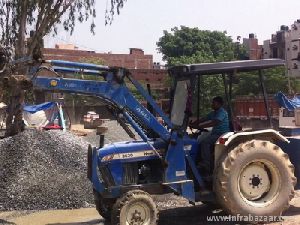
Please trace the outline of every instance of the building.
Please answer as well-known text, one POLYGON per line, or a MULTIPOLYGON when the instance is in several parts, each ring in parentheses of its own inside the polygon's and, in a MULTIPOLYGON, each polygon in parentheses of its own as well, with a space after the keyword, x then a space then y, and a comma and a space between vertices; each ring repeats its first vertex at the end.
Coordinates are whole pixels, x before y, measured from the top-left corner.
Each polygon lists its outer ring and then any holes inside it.
POLYGON ((266 40, 263 42, 262 51, 262 58, 265 59, 272 58, 271 45, 271 40, 266 40))
POLYGON ((249 34, 249 37, 243 39, 243 46, 245 47, 247 54, 247 58, 251 60, 259 59, 278 58, 286 60, 287 64, 287 75, 291 77, 300 77, 300 19, 293 23, 290 27, 283 25, 279 28, 281 29, 275 33, 271 35, 271 39, 263 41, 263 45, 259 45, 257 39, 254 34, 249 34))
POLYGON ((250 35, 249 33, 249 38, 243 38, 243 45, 246 51, 247 55, 247 59, 252 60, 261 59, 262 46, 258 44, 258 40, 252 32, 250 35))
POLYGON ((272 34, 270 42, 270 48, 271 58, 278 58, 286 60, 286 50, 289 43, 288 36, 289 38, 289 28, 288 26, 282 25, 279 31, 276 32, 276 34, 272 34))
POLYGON ((287 64, 287 75, 293 77, 300 77, 300 20, 296 20, 290 27, 283 25, 281 26, 279 31, 272 35, 270 40, 265 40, 263 44, 262 53, 262 58, 266 59, 271 58, 280 58, 286 60, 287 64))
POLYGON ((296 20, 289 31, 287 39, 288 43, 286 47, 287 65, 288 72, 290 76, 299 77, 300 77, 300 20, 296 20))

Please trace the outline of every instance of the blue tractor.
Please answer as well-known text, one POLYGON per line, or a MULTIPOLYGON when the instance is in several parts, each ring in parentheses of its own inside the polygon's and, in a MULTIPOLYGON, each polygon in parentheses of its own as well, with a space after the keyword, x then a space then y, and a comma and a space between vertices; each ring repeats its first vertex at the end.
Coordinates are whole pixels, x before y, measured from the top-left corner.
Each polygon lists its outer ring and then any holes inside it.
POLYGON ((114 224, 127 225, 155 225, 158 219, 158 212, 151 195, 158 194, 174 193, 185 198, 192 204, 200 202, 217 204, 230 214, 244 216, 278 216, 289 207, 289 203, 294 195, 294 188, 297 182, 294 172, 294 167, 288 156, 296 163, 295 153, 298 149, 290 149, 289 140, 273 129, 243 132, 232 131, 221 136, 212 148, 214 152, 214 170, 210 175, 211 179, 204 179, 203 172, 197 166, 193 153, 201 151, 196 136, 187 132, 194 102, 199 110, 200 101, 195 100, 195 96, 199 96, 199 82, 202 76, 222 75, 224 79, 225 91, 228 97, 228 104, 230 97, 231 80, 239 72, 259 71, 258 75, 261 82, 262 91, 265 97, 265 105, 268 110, 264 80, 263 70, 284 65, 284 61, 277 59, 270 59, 186 65, 170 68, 169 73, 173 81, 170 117, 160 109, 152 98, 130 74, 126 69, 63 61, 47 61, 52 66, 51 71, 57 74, 57 77, 48 77, 34 76, 33 83, 35 89, 45 91, 54 91, 80 94, 98 97, 109 105, 117 118, 131 137, 133 133, 127 128, 129 124, 141 138, 138 140, 115 143, 88 148, 88 175, 93 187, 95 198, 96 207, 100 215, 114 224), (152 107, 156 114, 164 120, 162 125, 156 117, 140 104, 127 87, 125 82, 130 82, 152 107), (103 81, 97 81, 63 78, 60 74, 76 74, 78 73, 99 76, 103 77, 103 81))

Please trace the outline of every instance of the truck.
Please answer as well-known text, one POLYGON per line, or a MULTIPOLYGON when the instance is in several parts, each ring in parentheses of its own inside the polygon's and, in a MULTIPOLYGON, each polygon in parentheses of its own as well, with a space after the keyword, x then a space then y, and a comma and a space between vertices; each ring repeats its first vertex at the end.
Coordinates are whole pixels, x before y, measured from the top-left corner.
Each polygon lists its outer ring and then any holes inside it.
MULTIPOLYGON (((172 82, 171 92, 172 94, 170 116, 166 115, 158 106, 141 84, 134 79, 128 70, 121 68, 57 60, 47 61, 56 77, 32 76, 33 88, 41 91, 75 93, 97 97, 107 103, 115 116, 131 137, 135 135, 128 128, 129 124, 141 138, 137 140, 129 141, 88 147, 87 175, 93 189, 96 208, 101 216, 115 225, 135 224, 144 225, 153 225, 157 223, 158 217, 158 211, 151 195, 171 193, 184 197, 192 204, 199 202, 206 204, 216 204, 229 214, 244 216, 279 216, 289 208, 289 204, 299 186, 296 179, 299 175, 299 157, 297 153, 300 145, 297 138, 288 138, 282 135, 277 130, 269 129, 250 131, 237 131, 232 127, 231 132, 222 135, 211 148, 214 153, 214 168, 207 180, 191 153, 201 151, 200 144, 197 140, 197 135, 192 135, 187 132, 190 118, 193 114, 200 115, 199 109, 200 102, 197 98, 201 89, 199 84, 201 76, 214 76, 219 75, 223 77, 229 115, 231 115, 230 102, 233 77, 242 72, 257 71, 265 101, 265 106, 268 110, 267 92, 265 87, 263 70, 286 65, 281 59, 269 59, 197 64, 176 66, 169 69, 172 82), (129 81, 152 107, 154 112, 163 120, 163 124, 140 103, 126 86, 129 81), (63 78, 62 73, 80 73, 104 77, 102 81, 98 81, 63 78), (192 110, 192 104, 196 104, 197 113, 192 110)), ((268 112, 271 128, 272 121, 268 112)))

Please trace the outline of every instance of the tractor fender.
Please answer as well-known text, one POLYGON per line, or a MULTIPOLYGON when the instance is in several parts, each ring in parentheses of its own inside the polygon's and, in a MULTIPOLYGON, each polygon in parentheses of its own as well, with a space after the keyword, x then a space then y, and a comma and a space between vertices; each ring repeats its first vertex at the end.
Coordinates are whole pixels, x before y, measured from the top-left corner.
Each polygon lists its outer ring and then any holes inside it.
POLYGON ((287 138, 282 135, 277 131, 272 129, 264 129, 266 130, 253 131, 231 132, 225 134, 220 137, 217 141, 215 147, 215 165, 218 165, 217 164, 224 152, 228 152, 240 143, 256 139, 261 140, 267 140, 273 142, 280 141, 289 143, 290 142, 287 138))
POLYGON ((227 133, 220 137, 217 143, 218 144, 222 144, 226 147, 230 146, 233 143, 238 141, 239 143, 242 139, 244 142, 244 139, 259 139, 264 140, 277 141, 277 140, 289 143, 289 140, 278 132, 278 131, 271 129, 267 129, 263 130, 253 131, 245 132, 240 132, 236 133, 232 132, 227 133))

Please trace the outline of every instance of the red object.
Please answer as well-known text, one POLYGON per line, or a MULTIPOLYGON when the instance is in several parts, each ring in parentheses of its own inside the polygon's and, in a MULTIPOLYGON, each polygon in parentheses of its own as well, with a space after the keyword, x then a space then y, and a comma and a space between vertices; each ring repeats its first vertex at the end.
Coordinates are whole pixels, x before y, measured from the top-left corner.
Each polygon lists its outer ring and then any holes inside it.
POLYGON ((219 140, 219 144, 220 144, 224 145, 228 139, 226 138, 224 138, 220 137, 219 140))
POLYGON ((43 129, 48 130, 55 130, 62 129, 62 127, 58 125, 48 125, 44 127, 43 128, 43 129))
MULTIPOLYGON (((234 116, 239 119, 267 119, 267 113, 265 107, 263 96, 253 97, 238 96, 234 102, 234 116)), ((279 106, 276 101, 272 98, 268 98, 268 101, 270 113, 273 118, 278 118, 279 110, 279 106)))

